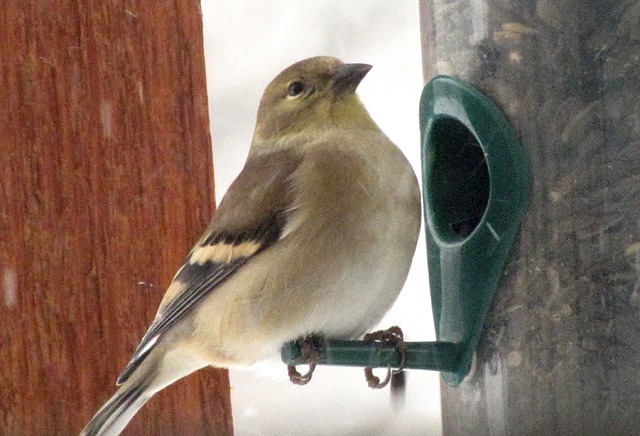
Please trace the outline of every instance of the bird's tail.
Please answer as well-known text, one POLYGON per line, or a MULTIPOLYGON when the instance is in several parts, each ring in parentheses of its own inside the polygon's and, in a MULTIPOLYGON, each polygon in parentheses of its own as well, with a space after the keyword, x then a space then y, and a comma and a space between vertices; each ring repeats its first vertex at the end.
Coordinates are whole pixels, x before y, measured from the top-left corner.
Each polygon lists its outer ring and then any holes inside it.
POLYGON ((98 411, 82 431, 79 436, 112 436, 120 434, 139 409, 150 399, 153 393, 148 392, 147 387, 143 385, 135 385, 125 384, 120 388, 102 408, 98 411))
POLYGON ((81 432, 79 436, 114 436, 120 434, 140 408, 157 392, 181 378, 207 365, 204 361, 182 349, 178 349, 168 352, 163 349, 155 349, 150 353, 144 359, 123 383, 118 390, 96 414, 81 432))

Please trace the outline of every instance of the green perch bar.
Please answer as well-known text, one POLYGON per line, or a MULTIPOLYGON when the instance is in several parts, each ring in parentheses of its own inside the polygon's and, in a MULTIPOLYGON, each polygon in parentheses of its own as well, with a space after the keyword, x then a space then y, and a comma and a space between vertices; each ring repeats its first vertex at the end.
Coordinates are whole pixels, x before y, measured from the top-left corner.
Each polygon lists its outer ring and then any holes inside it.
MULTIPOLYGON (((328 340, 318 349, 320 356, 317 363, 341 366, 374 367, 384 367, 399 368, 401 361, 401 356, 394 344, 387 344, 380 342, 367 342, 355 340, 328 340)), ((404 342, 406 351, 404 369, 418 369, 451 372, 457 372, 461 364, 462 349, 458 344, 447 342, 404 342)), ((284 363, 290 365, 300 364, 301 350, 297 342, 290 342, 281 349, 281 356, 284 363)))

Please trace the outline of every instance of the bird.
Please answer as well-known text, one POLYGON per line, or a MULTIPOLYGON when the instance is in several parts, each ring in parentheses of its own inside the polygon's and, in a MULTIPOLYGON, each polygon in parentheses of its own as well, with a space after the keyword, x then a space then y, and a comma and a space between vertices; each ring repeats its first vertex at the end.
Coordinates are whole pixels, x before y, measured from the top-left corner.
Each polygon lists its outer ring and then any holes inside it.
POLYGON ((258 106, 255 129, 245 165, 227 191, 204 232, 169 285, 153 321, 117 381, 119 388, 86 425, 80 435, 119 435, 139 409, 158 391, 195 371, 208 366, 223 368, 251 365, 274 357, 285 343, 312 335, 335 339, 358 339, 378 323, 394 302, 404 285, 414 253, 421 222, 420 189, 415 174, 404 153, 380 130, 355 92, 372 65, 344 62, 332 56, 317 56, 294 63, 276 76, 267 86, 258 106))

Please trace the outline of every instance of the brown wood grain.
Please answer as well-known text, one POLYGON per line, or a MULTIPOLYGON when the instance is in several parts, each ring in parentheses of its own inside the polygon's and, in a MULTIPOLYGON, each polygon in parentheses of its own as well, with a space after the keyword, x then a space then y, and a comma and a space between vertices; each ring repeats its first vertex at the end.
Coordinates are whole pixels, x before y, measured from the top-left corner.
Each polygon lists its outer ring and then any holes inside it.
MULTIPOLYGON (((0 350, 0 434, 76 434, 105 400, 115 391, 115 380, 152 319, 166 286, 210 218, 214 207, 212 158, 209 131, 200 6, 198 1, 112 2, 62 0, 54 2, 26 1, 0 3, 0 350)), ((227 371, 206 369, 179 382, 154 397, 133 420, 125 434, 184 435, 233 433, 227 371)))

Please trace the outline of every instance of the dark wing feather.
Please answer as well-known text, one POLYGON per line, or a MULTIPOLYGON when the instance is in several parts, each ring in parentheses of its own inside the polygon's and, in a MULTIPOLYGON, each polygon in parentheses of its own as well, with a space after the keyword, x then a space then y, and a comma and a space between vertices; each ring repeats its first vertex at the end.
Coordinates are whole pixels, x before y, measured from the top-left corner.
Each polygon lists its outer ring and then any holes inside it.
POLYGON ((176 295, 166 296, 154 321, 142 339, 131 359, 117 380, 118 386, 126 381, 151 351, 159 338, 188 312, 257 254, 277 242, 286 223, 286 211, 292 203, 289 181, 300 160, 288 152, 278 152, 256 158, 248 162, 225 196, 203 236, 190 253, 185 263, 174 278, 173 285, 179 285, 180 290, 176 295))
MULTIPOLYGON (((117 383, 119 385, 125 382, 153 348, 157 339, 189 310, 236 271, 241 266, 248 260, 245 256, 228 263, 212 263, 204 267, 208 272, 200 271, 201 275, 195 280, 187 285, 184 291, 176 298, 166 305, 161 315, 157 317, 144 336, 130 361, 118 378, 117 383)), ((191 268, 185 265, 176 279, 184 273, 192 275, 191 268)))

